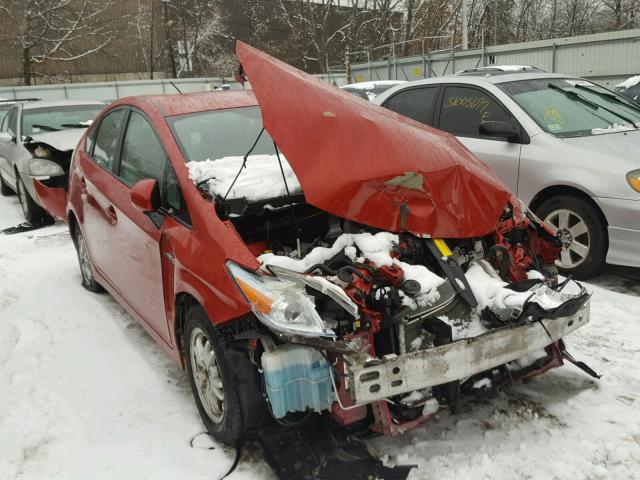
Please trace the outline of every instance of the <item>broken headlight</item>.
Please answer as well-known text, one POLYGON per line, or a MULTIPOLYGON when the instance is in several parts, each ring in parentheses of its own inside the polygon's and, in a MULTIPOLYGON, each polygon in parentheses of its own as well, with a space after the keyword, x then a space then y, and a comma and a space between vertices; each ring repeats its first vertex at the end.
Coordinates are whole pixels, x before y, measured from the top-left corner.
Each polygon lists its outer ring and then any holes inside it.
POLYGON ((288 335, 298 335, 309 337, 330 336, 335 338, 335 333, 326 325, 316 310, 313 297, 307 294, 303 284, 257 272, 250 272, 232 262, 228 262, 227 267, 230 274, 257 318, 268 327, 276 332, 288 335))

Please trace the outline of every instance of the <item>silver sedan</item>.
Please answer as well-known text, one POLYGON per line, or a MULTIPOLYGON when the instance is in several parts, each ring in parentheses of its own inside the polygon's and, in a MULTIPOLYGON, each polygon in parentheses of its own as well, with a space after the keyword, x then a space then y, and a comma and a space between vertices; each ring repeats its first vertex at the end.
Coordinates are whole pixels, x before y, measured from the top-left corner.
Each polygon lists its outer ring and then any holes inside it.
POLYGON ((453 134, 478 157, 494 169, 507 186, 539 216, 558 229, 564 246, 558 265, 561 272, 579 278, 587 278, 598 273, 605 262, 640 268, 640 110, 637 105, 594 83, 565 75, 540 72, 515 73, 481 71, 405 83, 381 94, 374 102, 419 121, 453 134))
POLYGON ((37 101, 14 104, 4 117, 0 126, 0 194, 5 195, 17 193, 25 218, 32 223, 49 220, 49 216, 40 203, 35 187, 34 180, 53 181, 66 181, 71 155, 85 130, 105 105, 97 101, 66 101, 37 101))

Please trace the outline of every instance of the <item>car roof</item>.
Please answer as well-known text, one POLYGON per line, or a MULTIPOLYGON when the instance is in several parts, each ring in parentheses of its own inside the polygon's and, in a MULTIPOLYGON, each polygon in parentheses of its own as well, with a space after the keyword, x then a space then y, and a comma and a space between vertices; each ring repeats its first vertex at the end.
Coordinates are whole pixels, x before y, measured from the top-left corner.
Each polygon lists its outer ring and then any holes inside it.
POLYGON ((459 83, 482 84, 497 84, 523 80, 563 78, 577 78, 569 74, 538 72, 530 72, 504 73, 497 75, 488 74, 482 75, 449 75, 413 81, 401 85, 404 87, 424 84, 439 83, 459 83))
POLYGON ((179 94, 134 96, 123 98, 113 103, 112 106, 123 105, 133 105, 146 111, 154 110, 162 116, 174 116, 205 111, 254 106, 258 105, 252 90, 236 90, 234 91, 221 91, 203 92, 179 94))
POLYGON ((23 110, 29 110, 39 108, 51 108, 69 106, 88 106, 93 105, 100 106, 104 106, 104 103, 96 100, 59 100, 57 101, 37 101, 27 102, 23 103, 23 110))

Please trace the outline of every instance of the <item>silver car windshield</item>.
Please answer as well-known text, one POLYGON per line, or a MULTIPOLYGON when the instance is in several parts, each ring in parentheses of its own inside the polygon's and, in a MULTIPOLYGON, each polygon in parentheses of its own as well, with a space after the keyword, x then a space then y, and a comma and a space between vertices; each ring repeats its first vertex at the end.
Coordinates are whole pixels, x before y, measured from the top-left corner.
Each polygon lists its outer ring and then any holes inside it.
MULTIPOLYGON (((210 160, 214 160, 231 156, 243 156, 249 151, 256 140, 262 128, 262 121, 259 107, 243 107, 220 110, 207 111, 170 117, 169 122, 186 162, 210 160)), ((274 154, 274 147, 273 142, 265 130, 260 137, 252 152, 253 155, 266 154, 274 154)))
POLYGON ((552 79, 546 78, 502 83, 497 85, 507 94, 543 129, 547 132, 560 137, 570 137, 612 133, 628 130, 637 130, 640 126, 640 109, 626 99, 602 87, 582 79, 552 79))
POLYGON ((103 105, 73 105, 69 106, 65 106, 25 109, 22 118, 22 136, 29 136, 42 133, 59 131, 74 128, 85 128, 90 126, 96 116, 102 109, 103 105))

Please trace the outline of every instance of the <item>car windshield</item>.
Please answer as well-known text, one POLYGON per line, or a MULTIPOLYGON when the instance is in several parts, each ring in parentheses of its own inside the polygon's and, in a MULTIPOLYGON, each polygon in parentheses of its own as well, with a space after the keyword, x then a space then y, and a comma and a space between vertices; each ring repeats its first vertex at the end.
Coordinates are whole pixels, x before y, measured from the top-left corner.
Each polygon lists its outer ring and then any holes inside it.
POLYGON ((22 116, 22 136, 28 136, 49 132, 64 130, 72 128, 85 128, 89 126, 97 115, 102 109, 101 105, 92 104, 94 105, 78 105, 62 106, 41 108, 25 109, 22 116))
POLYGON ((571 137, 610 133, 628 130, 634 130, 640 127, 640 108, 619 95, 588 81, 581 79, 552 79, 548 78, 508 82, 497 85, 532 117, 537 124, 547 132, 560 137, 571 137))
MULTIPOLYGON (((170 117, 169 121, 186 162, 198 162, 206 160, 215 160, 227 157, 240 156, 247 154, 256 140, 262 128, 262 122, 259 107, 243 107, 220 110, 207 111, 170 117)), ((266 154, 271 155, 275 154, 273 141, 265 130, 252 151, 252 155, 266 154)))

